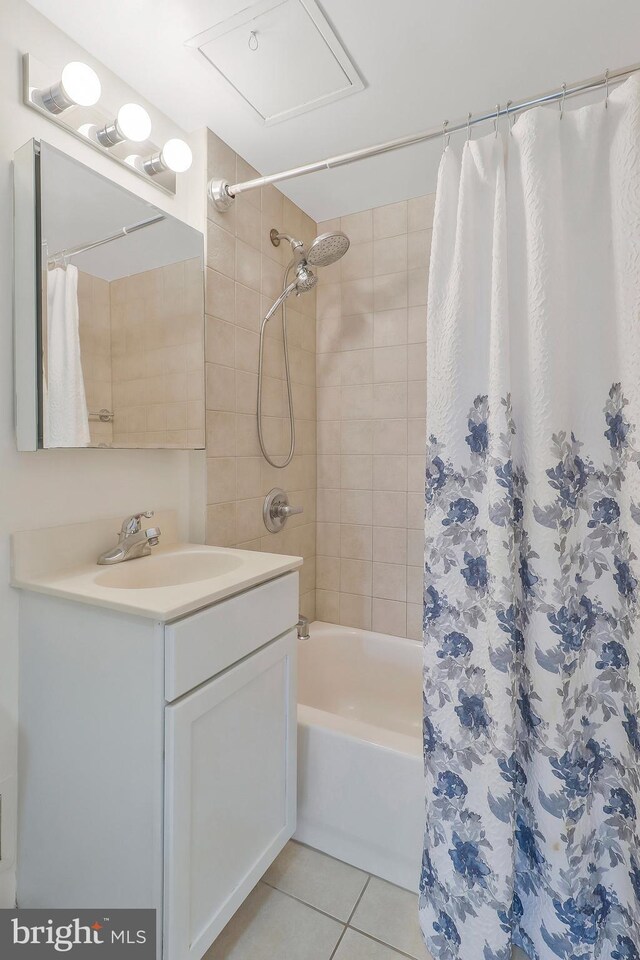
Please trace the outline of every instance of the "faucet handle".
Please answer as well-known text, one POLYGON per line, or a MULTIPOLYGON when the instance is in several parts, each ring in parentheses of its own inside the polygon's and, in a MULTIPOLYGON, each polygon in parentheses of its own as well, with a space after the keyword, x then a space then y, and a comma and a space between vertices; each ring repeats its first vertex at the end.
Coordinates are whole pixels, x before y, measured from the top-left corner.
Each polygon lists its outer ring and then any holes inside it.
POLYGON ((123 522, 121 530, 121 535, 131 535, 139 532, 141 528, 141 520, 144 518, 150 518, 154 516, 154 511, 147 511, 129 516, 123 522))

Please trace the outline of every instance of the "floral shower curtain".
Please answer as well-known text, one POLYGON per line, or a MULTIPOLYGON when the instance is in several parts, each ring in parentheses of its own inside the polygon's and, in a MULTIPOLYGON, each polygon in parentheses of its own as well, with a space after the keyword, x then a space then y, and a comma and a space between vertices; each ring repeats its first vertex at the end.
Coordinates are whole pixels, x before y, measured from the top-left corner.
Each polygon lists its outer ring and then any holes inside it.
POLYGON ((439 174, 429 291, 425 589, 424 741, 426 774, 426 832, 420 886, 421 923, 427 946, 437 960, 510 960, 512 944, 539 960, 640 960, 640 220, 640 81, 634 76, 603 101, 574 111, 541 108, 522 115, 509 134, 465 143, 460 156, 450 146, 444 153, 439 174))

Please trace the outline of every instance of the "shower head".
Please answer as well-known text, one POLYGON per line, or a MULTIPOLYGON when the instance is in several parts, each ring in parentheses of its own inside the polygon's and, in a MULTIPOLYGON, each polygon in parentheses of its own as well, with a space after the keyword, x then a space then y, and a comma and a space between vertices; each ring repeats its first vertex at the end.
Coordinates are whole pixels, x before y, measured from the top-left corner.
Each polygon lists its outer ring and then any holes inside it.
POLYGON ((315 274, 309 269, 305 263, 300 263, 296 270, 295 291, 298 296, 299 295, 312 289, 317 284, 318 280, 315 274))
POLYGON ((317 237, 310 246, 305 258, 307 263, 313 266, 318 266, 323 267, 331 265, 341 258, 347 251, 350 245, 349 238, 343 233, 338 231, 323 234, 317 237))

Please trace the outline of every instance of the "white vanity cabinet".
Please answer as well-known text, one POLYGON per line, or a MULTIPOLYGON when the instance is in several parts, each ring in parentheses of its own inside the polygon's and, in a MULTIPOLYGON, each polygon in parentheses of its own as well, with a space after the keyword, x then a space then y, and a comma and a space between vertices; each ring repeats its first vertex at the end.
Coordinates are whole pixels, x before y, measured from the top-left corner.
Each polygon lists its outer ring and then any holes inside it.
POLYGON ((295 830, 296 736, 295 644, 298 613, 298 573, 292 572, 170 623, 27 591, 21 593, 20 732, 18 899, 19 907, 154 907, 158 912, 158 959, 199 960, 295 830))

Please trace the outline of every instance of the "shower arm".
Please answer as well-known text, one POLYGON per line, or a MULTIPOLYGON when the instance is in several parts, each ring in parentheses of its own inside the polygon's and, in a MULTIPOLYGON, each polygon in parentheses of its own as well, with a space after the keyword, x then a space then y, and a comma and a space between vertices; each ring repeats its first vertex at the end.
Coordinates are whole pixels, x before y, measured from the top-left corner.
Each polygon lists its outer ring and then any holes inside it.
POLYGON ((538 96, 515 102, 510 101, 504 106, 497 105, 492 109, 475 115, 469 114, 465 119, 450 123, 446 121, 438 126, 416 134, 406 136, 297 167, 284 171, 231 185, 226 180, 210 179, 207 188, 208 197, 219 210, 224 211, 230 209, 236 196, 244 192, 327 169, 345 165, 416 144, 448 136, 452 133, 469 129, 473 126, 490 120, 495 122, 501 117, 511 118, 515 114, 539 105, 557 102, 562 103, 567 98, 595 91, 603 88, 607 90, 640 70, 640 62, 621 69, 610 71, 587 80, 567 85, 538 96))

